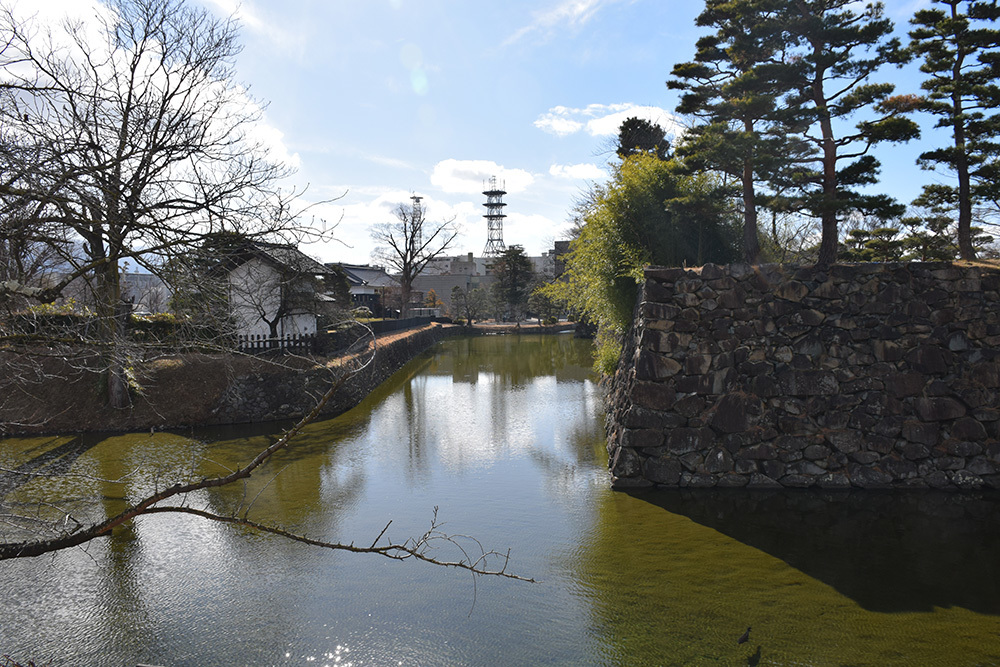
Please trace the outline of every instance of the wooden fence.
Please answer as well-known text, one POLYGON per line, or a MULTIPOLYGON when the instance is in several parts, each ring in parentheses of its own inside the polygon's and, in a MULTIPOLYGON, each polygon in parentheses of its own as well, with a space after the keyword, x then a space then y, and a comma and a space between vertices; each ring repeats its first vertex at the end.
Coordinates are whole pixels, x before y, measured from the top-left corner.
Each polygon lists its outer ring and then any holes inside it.
POLYGON ((318 337, 314 334, 293 334, 280 337, 273 338, 262 335, 242 335, 237 337, 238 348, 240 352, 251 354, 260 354, 269 352, 282 351, 301 354, 314 352, 317 347, 318 337))

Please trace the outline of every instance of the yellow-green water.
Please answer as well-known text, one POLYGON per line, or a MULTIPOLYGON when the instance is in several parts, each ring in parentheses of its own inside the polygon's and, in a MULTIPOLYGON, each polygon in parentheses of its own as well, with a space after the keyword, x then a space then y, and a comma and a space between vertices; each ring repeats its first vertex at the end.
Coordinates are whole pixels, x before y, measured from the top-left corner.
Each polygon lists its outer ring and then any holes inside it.
MULTIPOLYGON (((938 495, 676 492, 628 495, 608 490, 600 391, 589 376, 589 346, 568 337, 509 336, 449 341, 412 363, 354 411, 314 425, 250 484, 198 495, 188 502, 223 512, 250 507, 250 517, 325 539, 369 544, 391 518, 388 536, 397 541, 425 530, 436 507, 446 532, 474 536, 490 548, 511 549, 513 571, 540 579, 538 584, 471 578, 429 565, 324 551, 188 516, 150 516, 84 548, 35 559, 0 562, 0 655, 56 665, 672 665, 1000 665, 1000 512, 993 498, 938 495), (747 626, 752 626, 749 642, 736 644, 747 626)), ((35 511, 100 516, 150 488, 245 461, 281 429, 270 425, 168 433, 15 439, 0 442, 0 468, 72 474, 49 478, 0 473, 1 515, 24 514, 38 498, 51 503, 35 511)))

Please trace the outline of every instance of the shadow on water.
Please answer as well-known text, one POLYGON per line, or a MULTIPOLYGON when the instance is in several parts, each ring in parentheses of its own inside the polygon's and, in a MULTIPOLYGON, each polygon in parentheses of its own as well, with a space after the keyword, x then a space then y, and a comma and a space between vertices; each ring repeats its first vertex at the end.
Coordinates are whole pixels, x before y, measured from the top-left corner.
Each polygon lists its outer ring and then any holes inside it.
POLYGON ((779 559, 802 572, 830 586, 868 610, 878 612, 918 612, 939 608, 960 607, 983 614, 1000 615, 1000 577, 996 566, 1000 561, 1000 497, 993 495, 965 495, 930 492, 886 493, 783 491, 772 492, 684 490, 658 490, 631 494, 635 497, 706 526, 779 559))
POLYGON ((55 438, 25 452, 29 458, 16 466, 6 471, 0 471, 0 499, 40 475, 55 476, 67 474, 79 457, 101 442, 105 436, 94 434, 81 434, 73 437, 67 441, 50 448, 48 446, 62 438, 55 438))

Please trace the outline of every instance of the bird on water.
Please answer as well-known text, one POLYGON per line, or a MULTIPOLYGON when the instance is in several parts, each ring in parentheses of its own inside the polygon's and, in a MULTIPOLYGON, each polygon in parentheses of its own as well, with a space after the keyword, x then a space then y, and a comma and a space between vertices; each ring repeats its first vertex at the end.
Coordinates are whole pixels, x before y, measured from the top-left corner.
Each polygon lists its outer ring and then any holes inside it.
POLYGON ((751 630, 751 626, 748 626, 747 630, 738 638, 737 643, 740 644, 746 643, 749 639, 750 632, 751 630))

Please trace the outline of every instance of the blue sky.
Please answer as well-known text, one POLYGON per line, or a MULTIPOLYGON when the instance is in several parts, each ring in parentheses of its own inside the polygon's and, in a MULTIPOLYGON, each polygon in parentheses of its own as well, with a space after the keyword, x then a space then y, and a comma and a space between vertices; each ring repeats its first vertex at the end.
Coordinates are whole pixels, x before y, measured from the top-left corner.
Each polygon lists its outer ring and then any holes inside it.
MULTIPOLYGON (((565 236, 569 209, 590 180, 602 180, 609 156, 608 145, 624 117, 637 114, 671 126, 678 95, 664 86, 674 63, 692 59, 696 38, 704 32, 693 25, 702 3, 674 0, 510 0, 489 3, 464 0, 234 0, 195 0, 221 16, 235 13, 241 19, 244 50, 237 62, 237 78, 268 105, 264 118, 270 143, 298 169, 290 184, 309 186, 305 200, 341 199, 312 209, 313 224, 331 226, 338 241, 306 248, 323 261, 368 262, 373 245, 368 228, 374 223, 392 220, 392 209, 413 194, 421 195, 430 220, 454 218, 464 230, 454 251, 480 253, 486 243, 482 183, 493 174, 507 183, 505 238, 506 245, 521 244, 534 256, 565 236)), ((926 142, 877 149, 883 164, 883 191, 909 202, 934 175, 917 169, 913 161, 926 142)), ((914 9, 928 0, 891 0, 885 7, 902 34, 914 9)), ((901 83, 900 92, 918 92, 920 76, 914 65, 903 71, 887 68, 883 79, 901 83)), ((45 0, 54 7, 68 0, 45 0)))

